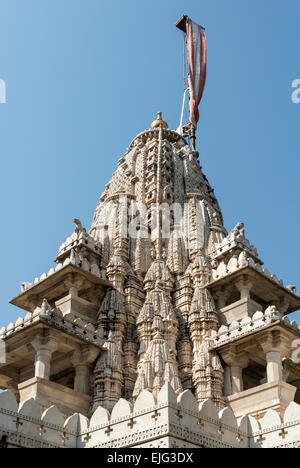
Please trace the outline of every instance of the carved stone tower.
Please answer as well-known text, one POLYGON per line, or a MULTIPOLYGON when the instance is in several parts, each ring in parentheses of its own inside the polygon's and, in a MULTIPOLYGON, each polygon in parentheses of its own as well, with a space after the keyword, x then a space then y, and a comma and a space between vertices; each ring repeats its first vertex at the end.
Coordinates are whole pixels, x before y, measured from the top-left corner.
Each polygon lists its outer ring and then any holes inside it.
MULTIPOLYGON (((100 311, 99 322, 114 341, 121 357, 120 364, 122 371, 122 395, 134 399, 145 389, 158 393, 167 380, 177 393, 185 389, 192 389, 200 402, 210 396, 220 408, 224 405, 222 392, 223 382, 223 370, 219 359, 214 351, 210 351, 207 344, 212 332, 216 332, 218 328, 217 312, 214 300, 206 286, 211 281, 212 267, 209 259, 217 244, 226 237, 221 211, 213 191, 197 160, 197 154, 178 133, 170 130, 159 113, 150 130, 143 132, 134 139, 124 157, 119 160, 119 165, 101 198, 95 214, 90 234, 96 241, 102 244, 108 278, 115 288, 114 294, 109 290, 100 311), (116 320, 108 320, 109 310, 115 310, 111 315, 116 320)), ((109 408, 96 394, 94 400, 109 408)), ((119 373, 114 384, 119 389, 119 373)))
POLYGON ((146 446, 153 436, 165 446, 197 446, 237 446, 258 443, 252 434, 259 434, 260 426, 256 419, 241 419, 243 415, 262 419, 260 443, 265 440, 264 421, 279 428, 282 414, 290 421, 300 409, 295 403, 300 403, 300 365, 293 357, 293 343, 299 341, 299 327, 286 316, 300 308, 300 301, 294 286, 287 286, 263 267, 257 251, 245 237, 244 225, 240 222, 228 235, 217 199, 198 161, 198 154, 181 134, 170 130, 160 114, 150 127, 133 139, 101 197, 89 233, 75 218, 76 230, 60 247, 55 266, 31 283, 22 283, 21 293, 10 302, 26 311, 26 316, 0 329, 0 342, 5 344, 6 362, 0 364, 0 388, 11 391, 0 396, 0 416, 17 430, 20 420, 29 416, 36 422, 43 412, 39 430, 40 437, 44 437, 44 425, 48 424, 46 440, 67 419, 58 443, 83 446, 134 446, 146 446), (92 442, 88 427, 94 428, 92 442), (8 409, 14 421, 6 417, 8 409), (17 414, 17 401, 21 405, 17 414), (235 417, 240 419, 239 429, 235 417))

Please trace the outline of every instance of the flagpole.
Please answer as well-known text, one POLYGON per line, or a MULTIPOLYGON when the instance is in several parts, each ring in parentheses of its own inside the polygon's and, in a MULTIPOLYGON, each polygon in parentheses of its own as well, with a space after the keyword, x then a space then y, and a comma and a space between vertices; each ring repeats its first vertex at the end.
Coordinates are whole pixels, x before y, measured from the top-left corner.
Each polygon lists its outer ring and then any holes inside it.
MULTIPOLYGON (((186 27, 186 23, 188 16, 186 15, 184 15, 177 21, 178 22, 174 25, 186 35, 187 31, 186 27)), ((194 151, 196 151, 196 129, 194 125, 191 125, 190 135, 190 139, 193 152, 194 151)), ((186 92, 188 90, 185 90, 185 94, 186 92)))
MULTIPOLYGON (((199 119, 199 113, 198 108, 203 94, 206 77, 206 45, 205 28, 194 22, 186 15, 183 15, 177 22, 175 26, 185 34, 188 38, 189 70, 189 86, 190 98, 192 102, 190 100, 190 126, 188 131, 186 132, 189 136, 192 149, 196 157, 196 133, 197 123, 199 119)), ((184 104, 186 90, 184 90, 184 104)), ((185 80, 185 71, 184 69, 184 82, 185 80)), ((182 117, 181 119, 180 125, 182 125, 182 117)), ((184 61, 184 68, 185 66, 185 59, 184 61)))
POLYGON ((191 136, 190 136, 192 148, 193 151, 196 151, 196 127, 193 125, 191 125, 191 136))

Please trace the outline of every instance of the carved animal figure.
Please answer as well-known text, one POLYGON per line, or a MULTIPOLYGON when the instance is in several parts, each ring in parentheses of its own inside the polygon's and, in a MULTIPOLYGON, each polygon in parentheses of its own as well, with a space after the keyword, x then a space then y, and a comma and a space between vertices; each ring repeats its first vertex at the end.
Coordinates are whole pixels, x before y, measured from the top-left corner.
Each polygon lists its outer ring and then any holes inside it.
POLYGON ((244 224, 245 223, 239 222, 231 232, 230 234, 234 234, 244 236, 245 233, 244 224))
POLYGON ((78 234, 83 233, 87 232, 86 231, 85 227, 84 229, 80 220, 76 218, 74 218, 73 221, 76 225, 75 232, 78 234))

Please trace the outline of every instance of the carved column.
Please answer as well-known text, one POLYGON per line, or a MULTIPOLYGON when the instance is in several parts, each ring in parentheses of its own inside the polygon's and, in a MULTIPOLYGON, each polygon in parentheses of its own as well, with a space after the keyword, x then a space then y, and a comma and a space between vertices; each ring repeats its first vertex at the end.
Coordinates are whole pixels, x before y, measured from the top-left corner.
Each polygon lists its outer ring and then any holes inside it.
POLYGON ((227 300, 229 296, 229 291, 223 287, 223 288, 220 287, 216 289, 213 295, 217 303, 217 306, 218 310, 219 310, 225 307, 226 305, 227 300))
POLYGON ((267 353, 266 352, 267 368, 267 380, 270 384, 270 382, 281 381, 283 380, 283 370, 282 359, 280 353, 281 352, 271 351, 267 353))
POLYGON ((35 377, 44 378, 44 379, 48 379, 50 378, 50 374, 51 362, 52 351, 51 351, 47 349, 39 349, 36 351, 35 370, 35 377))
POLYGON ((232 388, 231 375, 231 371, 230 367, 226 366, 224 370, 224 394, 225 396, 229 396, 232 395, 232 388))
POLYGON ((31 343, 36 352, 35 363, 35 377, 49 380, 51 372, 51 361, 52 353, 56 350, 57 346, 57 342, 53 338, 49 337, 48 338, 36 337, 31 343))
POLYGON ((232 389, 232 393, 235 394, 243 392, 244 388, 243 383, 243 373, 242 375, 243 370, 242 367, 236 366, 232 366, 231 369, 231 379, 232 389))
POLYGON ((89 394, 90 392, 90 383, 89 385, 91 374, 91 369, 89 366, 85 365, 79 365, 75 367, 75 369, 74 390, 81 393, 85 394, 89 394))
POLYGON ((99 350, 95 348, 87 348, 81 351, 83 352, 75 351, 73 354, 71 361, 75 371, 74 387, 74 391, 88 395, 90 395, 91 391, 90 385, 92 372, 93 363, 94 363, 99 354, 99 350))
POLYGON ((226 383, 227 383, 225 391, 227 397, 228 395, 240 393, 244 391, 243 374, 243 369, 247 368, 249 361, 248 356, 244 353, 237 353, 235 348, 228 347, 224 349, 221 353, 223 359, 227 365, 226 376, 227 376, 226 383))
POLYGON ((250 299, 250 295, 251 289, 253 285, 253 283, 246 275, 244 276, 235 282, 235 285, 238 290, 240 293, 240 299, 250 299))
POLYGON ((283 381, 283 367, 282 360, 283 356, 288 355, 290 348, 290 344, 288 340, 282 335, 280 331, 276 331, 264 334, 259 341, 262 348, 266 356, 266 362, 267 380, 268 382, 283 381))

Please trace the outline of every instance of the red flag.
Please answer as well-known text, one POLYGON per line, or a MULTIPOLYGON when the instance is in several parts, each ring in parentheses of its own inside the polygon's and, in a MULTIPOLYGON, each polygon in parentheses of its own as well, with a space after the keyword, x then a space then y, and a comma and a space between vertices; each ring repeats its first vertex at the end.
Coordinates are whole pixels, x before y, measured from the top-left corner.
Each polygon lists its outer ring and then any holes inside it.
POLYGON ((207 62, 206 49, 206 37, 204 28, 194 22, 189 18, 186 19, 186 27, 188 47, 189 75, 190 99, 190 121, 196 128, 199 117, 199 112, 198 108, 203 94, 206 80, 206 66, 207 62))

